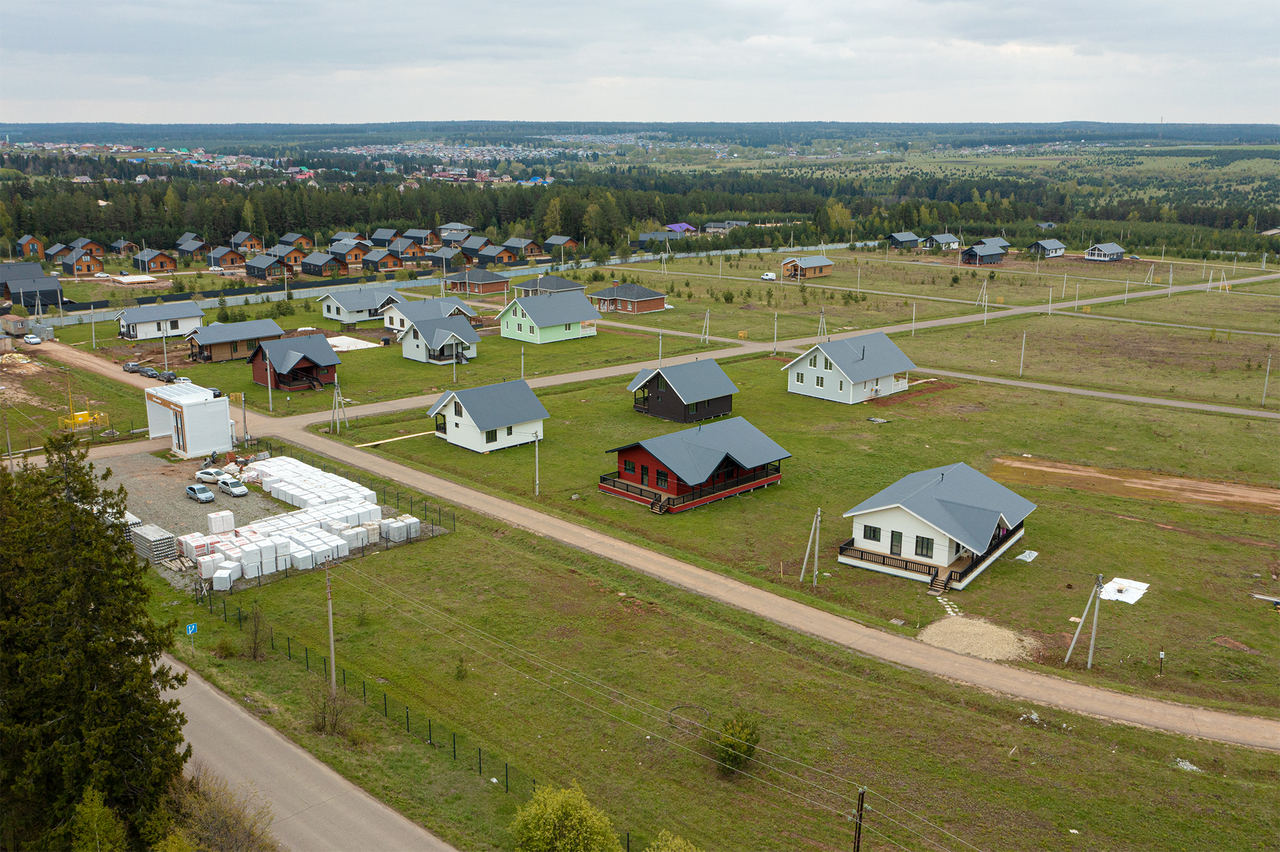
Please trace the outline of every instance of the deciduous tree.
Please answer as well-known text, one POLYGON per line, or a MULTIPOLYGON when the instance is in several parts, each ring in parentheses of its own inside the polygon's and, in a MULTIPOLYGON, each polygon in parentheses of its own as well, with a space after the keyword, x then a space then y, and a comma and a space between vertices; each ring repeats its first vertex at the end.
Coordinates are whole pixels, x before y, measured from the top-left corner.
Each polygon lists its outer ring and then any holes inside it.
POLYGON ((607 815, 590 803, 576 782, 569 788, 540 787, 529 802, 519 807, 511 828, 518 852, 622 852, 622 846, 607 815))

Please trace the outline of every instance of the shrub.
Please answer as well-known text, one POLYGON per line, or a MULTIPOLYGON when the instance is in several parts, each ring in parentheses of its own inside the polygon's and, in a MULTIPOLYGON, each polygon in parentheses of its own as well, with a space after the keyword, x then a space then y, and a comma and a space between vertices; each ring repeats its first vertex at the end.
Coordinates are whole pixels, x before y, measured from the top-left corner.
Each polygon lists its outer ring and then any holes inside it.
POLYGON ((590 804, 576 781, 571 787, 559 789, 550 786, 539 788, 530 801, 518 808, 511 829, 517 852, 621 852, 622 848, 609 819, 602 811, 590 804))
POLYGON ((739 771, 753 756, 760 737, 757 720, 744 710, 740 709, 733 716, 722 723, 720 732, 713 744, 714 755, 722 770, 727 773, 739 771))
POLYGON ((354 698, 341 689, 331 691, 329 680, 317 680, 308 691, 307 696, 312 712, 312 729, 319 733, 347 736, 351 733, 351 718, 354 714, 356 706, 354 698))
POLYGON ((240 852, 265 852, 278 849, 278 844, 268 830, 272 820, 271 808, 252 788, 242 787, 233 790, 225 780, 215 775, 200 761, 193 761, 189 780, 179 779, 172 788, 171 796, 183 835, 195 849, 236 850, 240 852))
POLYGON ((731 290, 727 290, 723 292, 722 297, 725 303, 730 304, 734 303, 735 293, 731 290))
POLYGON ((663 829, 655 841, 646 848, 645 852, 701 852, 696 846, 678 835, 674 835, 663 829))

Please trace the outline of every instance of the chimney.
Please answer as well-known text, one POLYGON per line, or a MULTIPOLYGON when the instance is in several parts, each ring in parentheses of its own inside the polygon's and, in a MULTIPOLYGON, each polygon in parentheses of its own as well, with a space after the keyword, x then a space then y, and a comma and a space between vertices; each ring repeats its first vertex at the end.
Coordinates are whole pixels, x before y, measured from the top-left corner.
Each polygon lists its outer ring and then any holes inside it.
POLYGON ((865 361, 865 343, 862 347, 862 352, 861 359, 865 361))

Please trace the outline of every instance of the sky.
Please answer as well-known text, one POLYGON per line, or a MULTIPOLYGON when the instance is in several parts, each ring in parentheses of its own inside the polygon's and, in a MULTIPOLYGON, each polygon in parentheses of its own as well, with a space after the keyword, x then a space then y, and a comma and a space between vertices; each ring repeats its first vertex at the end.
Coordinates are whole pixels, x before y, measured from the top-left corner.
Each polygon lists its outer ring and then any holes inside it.
POLYGON ((1079 0, 1075 2, 931 0, 751 0, 672 3, 508 2, 229 0, 0 0, 5 37, 0 48, 0 121, 13 122, 235 123, 239 122, 330 123, 467 119, 634 121, 1100 121, 1194 123, 1275 123, 1280 121, 1280 18, 1270 2, 1179 0, 1079 0))

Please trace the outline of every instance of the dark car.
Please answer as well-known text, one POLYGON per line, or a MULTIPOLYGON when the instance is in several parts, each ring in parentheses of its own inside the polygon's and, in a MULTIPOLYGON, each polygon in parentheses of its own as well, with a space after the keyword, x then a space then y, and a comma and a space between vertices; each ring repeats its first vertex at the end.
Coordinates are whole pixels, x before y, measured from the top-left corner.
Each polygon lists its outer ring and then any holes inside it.
POLYGON ((222 392, 218 388, 213 387, 207 388, 207 390, 211 391, 214 399, 222 397, 222 392))
POLYGON ((148 378, 157 379, 160 375, 158 371, 151 367, 144 367, 139 370, 139 375, 148 378))
POLYGON ((177 377, 176 373, 172 371, 166 371, 159 373, 157 377, 161 380, 167 383, 173 383, 177 377))
POLYGON ((128 373, 138 373, 143 368, 136 362, 126 362, 123 366, 123 370, 128 373))

